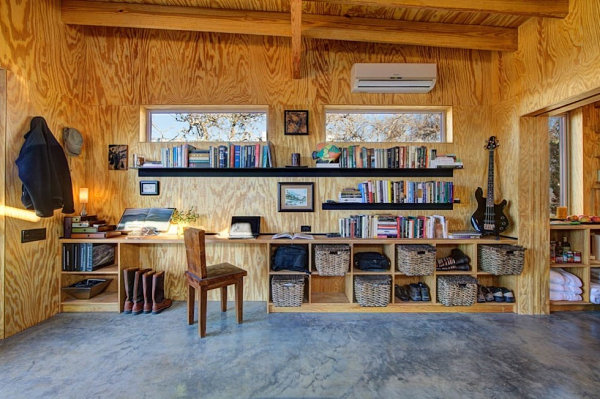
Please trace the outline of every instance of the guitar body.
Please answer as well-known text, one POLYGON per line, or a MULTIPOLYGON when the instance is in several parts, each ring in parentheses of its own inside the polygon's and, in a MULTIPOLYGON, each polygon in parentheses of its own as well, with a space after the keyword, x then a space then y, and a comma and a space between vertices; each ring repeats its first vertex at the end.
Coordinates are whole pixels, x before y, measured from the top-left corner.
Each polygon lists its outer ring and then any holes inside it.
POLYGON ((509 225, 508 217, 503 213, 508 201, 504 200, 497 204, 494 204, 494 229, 488 231, 485 227, 486 199, 483 194, 483 190, 480 186, 475 193, 477 204, 477 208, 471 218, 471 224, 476 231, 482 234, 498 234, 505 231, 509 225))

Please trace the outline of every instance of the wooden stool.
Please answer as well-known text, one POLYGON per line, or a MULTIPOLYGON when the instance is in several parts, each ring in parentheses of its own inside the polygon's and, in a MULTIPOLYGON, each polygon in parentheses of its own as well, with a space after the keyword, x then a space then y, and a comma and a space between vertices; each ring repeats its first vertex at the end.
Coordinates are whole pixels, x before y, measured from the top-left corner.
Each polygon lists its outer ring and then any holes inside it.
POLYGON ((185 273, 188 283, 188 295, 187 299, 188 313, 188 325, 194 324, 194 297, 197 293, 199 311, 198 316, 198 329, 200 337, 205 337, 206 333, 207 291, 217 288, 221 288, 221 309, 224 313, 227 309, 227 286, 235 284, 235 298, 237 322, 241 325, 243 318, 243 277, 247 275, 246 271, 228 263, 222 263, 206 267, 205 244, 205 231, 189 227, 184 234, 188 269, 185 273))

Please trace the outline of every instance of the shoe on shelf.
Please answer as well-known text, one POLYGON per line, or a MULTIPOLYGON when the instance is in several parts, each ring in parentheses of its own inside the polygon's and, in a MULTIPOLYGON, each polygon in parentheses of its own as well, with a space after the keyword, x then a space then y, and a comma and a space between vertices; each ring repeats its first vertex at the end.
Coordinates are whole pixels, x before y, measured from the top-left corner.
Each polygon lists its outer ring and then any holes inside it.
POLYGON ((495 303, 496 302, 504 302, 505 300, 503 291, 501 287, 493 287, 492 290, 495 303))
POLYGON ((486 302, 485 296, 483 291, 484 287, 480 285, 478 285, 477 301, 478 303, 482 303, 486 302))
POLYGON ((450 255, 455 261, 455 264, 459 265, 462 264, 469 264, 470 262, 470 258, 466 255, 458 248, 453 248, 450 255))
POLYGON ((414 283, 409 285, 409 295, 411 300, 414 301, 422 301, 421 291, 419 285, 414 283))
POLYGON ((510 303, 514 303, 515 301, 514 295, 513 291, 503 287, 502 290, 505 301, 505 302, 510 303))
POLYGON ((488 287, 482 286, 482 289, 485 300, 485 302, 494 302, 494 298, 493 294, 491 290, 492 287, 488 287))
POLYGON ((408 290, 407 292, 406 286, 400 286, 396 284, 395 287, 395 296, 400 300, 404 302, 409 301, 408 290))
POLYGON ((428 286, 424 283, 423 282, 419 282, 418 285, 420 289, 421 299, 423 301, 431 301, 430 295, 430 291, 428 286))

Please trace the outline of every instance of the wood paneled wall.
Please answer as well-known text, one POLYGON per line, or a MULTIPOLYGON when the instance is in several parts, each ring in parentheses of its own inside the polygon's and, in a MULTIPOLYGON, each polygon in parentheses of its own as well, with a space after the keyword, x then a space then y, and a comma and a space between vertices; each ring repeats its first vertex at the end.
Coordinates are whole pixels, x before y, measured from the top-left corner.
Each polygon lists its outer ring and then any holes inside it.
POLYGON ((520 283, 518 307, 520 313, 549 313, 548 292, 548 277, 549 269, 547 255, 549 232, 547 225, 548 206, 547 165, 548 154, 547 139, 543 137, 547 119, 543 117, 535 118, 524 117, 524 115, 578 98, 583 93, 594 91, 600 87, 600 76, 597 72, 600 65, 600 47, 597 40, 600 35, 600 26, 596 23, 600 12, 600 3, 594 0, 571 0, 569 15, 563 20, 531 19, 519 28, 519 50, 514 53, 497 53, 493 55, 495 66, 492 79, 495 105, 494 128, 506 146, 500 150, 500 156, 507 161, 501 168, 500 178, 504 188, 503 197, 517 198, 519 220, 515 227, 521 241, 530 248, 524 275, 520 283), (519 165, 517 170, 512 165, 519 165))
MULTIPOLYGON (((24 141, 23 136, 28 131, 31 118, 38 115, 44 116, 56 137, 60 139, 63 126, 81 125, 85 118, 80 112, 82 76, 85 72, 82 67, 84 43, 77 29, 65 27, 60 20, 60 0, 26 1, 10 0, 0 2, 0 66, 7 69, 6 140, 2 150, 7 155, 2 158, 5 181, 2 186, 6 193, 5 203, 7 207, 23 209, 20 199, 21 187, 15 162, 24 141)), ((57 210, 54 217, 35 222, 30 222, 11 216, 5 218, 6 230, 2 237, 5 247, 5 264, 2 279, 4 283, 4 335, 8 337, 50 317, 58 311, 58 287, 57 264, 59 254, 58 239, 62 229, 61 217, 57 210), (42 242, 20 244, 20 230, 40 227, 47 228, 47 239, 42 242)), ((83 181, 83 167, 81 163, 72 165, 72 180, 77 184, 83 181)))
MULTIPOLYGON (((4 247, 5 245, 5 214, 5 166, 4 162, 0 162, 0 339, 4 339, 4 288, 5 282, 4 275, 5 253, 4 247)), ((0 143, 1 147, 0 154, 4 160, 6 156, 6 99, 6 70, 0 68, 0 143)))

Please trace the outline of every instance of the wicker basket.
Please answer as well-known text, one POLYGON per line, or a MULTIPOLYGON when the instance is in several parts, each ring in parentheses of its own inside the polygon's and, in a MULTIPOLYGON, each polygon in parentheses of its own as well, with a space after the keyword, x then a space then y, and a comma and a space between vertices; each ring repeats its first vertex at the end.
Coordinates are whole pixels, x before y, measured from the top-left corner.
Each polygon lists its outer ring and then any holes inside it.
POLYGON ((456 276, 440 276, 437 280, 437 298, 439 302, 446 306, 471 306, 476 302, 477 292, 477 281, 474 277, 465 275, 460 275, 456 276))
POLYGON ((298 275, 297 276, 291 275, 277 275, 272 277, 271 284, 273 305, 279 307, 298 307, 302 304, 304 296, 304 288, 305 280, 304 276, 298 275))
POLYGON ((344 276, 347 271, 348 271, 350 262, 350 249, 349 245, 314 245, 315 255, 315 266, 320 276, 344 276))
POLYGON ((356 276, 354 283, 354 290, 356 299, 360 306, 369 307, 384 307, 388 305, 390 300, 391 284, 391 276, 356 276))
POLYGON ((478 257, 479 268, 483 271, 496 275, 520 275, 523 269, 525 248, 520 246, 508 245, 480 245, 478 257))
POLYGON ((419 276, 432 275, 435 269, 436 261, 436 251, 434 247, 430 245, 396 245, 396 256, 397 270, 402 273, 408 276, 419 276))

